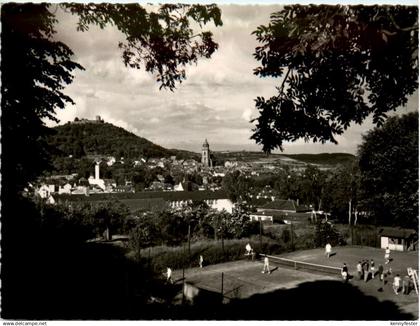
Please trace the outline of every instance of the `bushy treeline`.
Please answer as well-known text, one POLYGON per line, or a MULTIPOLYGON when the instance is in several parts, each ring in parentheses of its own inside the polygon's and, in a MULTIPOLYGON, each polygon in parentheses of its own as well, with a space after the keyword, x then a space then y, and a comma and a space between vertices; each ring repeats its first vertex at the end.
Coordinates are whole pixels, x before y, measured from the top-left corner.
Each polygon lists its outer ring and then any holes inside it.
MULTIPOLYGON (((222 246, 222 241, 209 240, 203 240, 197 241, 191 244, 189 249, 187 243, 176 247, 160 246, 145 248, 140 251, 140 257, 142 261, 147 262, 152 269, 156 271, 161 271, 166 267, 170 267, 174 269, 180 269, 190 267, 198 267, 199 257, 203 256, 204 261, 202 265, 206 266, 225 262, 229 262, 242 259, 251 258, 244 255, 245 253, 245 247, 248 242, 258 253, 272 254, 284 252, 287 249, 283 242, 275 240, 265 236, 262 238, 261 245, 258 238, 254 236, 249 238, 235 239, 229 239, 224 241, 222 246)), ((138 254, 134 250, 131 255, 134 260, 138 259, 138 254)))
POLYGON ((134 224, 130 231, 130 246, 134 249, 144 248, 159 245, 177 246, 189 240, 194 241, 202 239, 237 239, 249 236, 258 232, 258 224, 250 221, 249 217, 243 210, 238 209, 232 215, 225 211, 220 212, 210 208, 205 203, 199 202, 193 202, 191 205, 177 209, 166 210, 162 212, 144 212, 137 215, 132 221, 134 224))
POLYGON ((54 236, 61 237, 72 238, 72 242, 76 238, 82 241, 94 238, 103 237, 108 239, 112 239, 112 234, 121 234, 128 233, 132 224, 129 218, 130 214, 127 207, 119 201, 109 201, 107 202, 81 202, 68 204, 54 205, 55 206, 47 205, 42 202, 38 202, 40 225, 45 232, 54 236))
POLYGON ((66 237, 76 237, 84 241, 95 238, 112 239, 112 235, 119 234, 128 234, 130 240, 129 244, 131 248, 136 250, 143 248, 161 245, 176 246, 188 241, 192 242, 205 239, 213 239, 218 240, 243 238, 259 232, 258 223, 250 221, 249 217, 242 208, 231 214, 225 211, 218 211, 199 201, 183 207, 172 209, 149 211, 130 212, 124 204, 116 199, 112 201, 82 202, 74 202, 51 206, 42 202, 38 202, 40 225, 51 234, 56 234, 61 238, 65 232, 66 237))

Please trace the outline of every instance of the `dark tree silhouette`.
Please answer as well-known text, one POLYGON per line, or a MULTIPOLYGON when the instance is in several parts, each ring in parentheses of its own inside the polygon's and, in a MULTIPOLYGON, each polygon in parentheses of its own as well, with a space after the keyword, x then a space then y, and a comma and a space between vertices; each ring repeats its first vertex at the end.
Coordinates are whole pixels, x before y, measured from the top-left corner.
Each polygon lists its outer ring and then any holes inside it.
POLYGON ((363 137, 363 142, 359 149, 361 178, 362 204, 368 212, 372 213, 377 224, 404 226, 418 228, 418 222, 418 111, 399 117, 389 118, 384 125, 371 131, 363 137))
POLYGON ((340 135, 353 123, 360 124, 372 113, 374 123, 380 125, 386 117, 386 113, 407 103, 407 97, 418 88, 418 8, 413 6, 308 6, 292 5, 272 14, 268 25, 259 26, 253 33, 261 44, 256 50, 254 56, 262 65, 253 71, 257 76, 282 78, 281 84, 277 88, 278 94, 268 99, 261 97, 256 98, 256 106, 259 111, 259 117, 253 120, 256 124, 252 137, 267 153, 276 148, 283 150, 283 142, 301 139, 308 141, 337 143, 334 135, 340 135))
POLYGON ((71 60, 72 52, 65 44, 53 40, 55 19, 53 14, 49 12, 46 4, 39 5, 31 4, 5 4, 1 10, 2 30, 1 44, 2 50, 1 69, 2 73, 1 98, 2 112, 1 122, 2 130, 2 147, 3 191, 14 193, 21 189, 44 169, 48 161, 48 153, 47 148, 41 137, 49 132, 42 120, 46 118, 56 121, 55 112, 56 108, 63 108, 68 103, 74 102, 62 92, 63 88, 73 80, 72 71, 77 68, 83 68, 71 60))

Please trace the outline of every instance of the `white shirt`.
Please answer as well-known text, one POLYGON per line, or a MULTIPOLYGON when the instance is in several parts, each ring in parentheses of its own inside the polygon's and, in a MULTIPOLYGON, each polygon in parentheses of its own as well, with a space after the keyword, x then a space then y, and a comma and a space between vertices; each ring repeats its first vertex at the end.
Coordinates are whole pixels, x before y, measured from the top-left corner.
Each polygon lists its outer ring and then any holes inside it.
POLYGON ((249 243, 246 245, 246 250, 248 253, 251 252, 252 249, 249 243))
POLYGON ((332 248, 330 244, 327 244, 325 248, 326 250, 326 252, 331 252, 331 250, 332 248))

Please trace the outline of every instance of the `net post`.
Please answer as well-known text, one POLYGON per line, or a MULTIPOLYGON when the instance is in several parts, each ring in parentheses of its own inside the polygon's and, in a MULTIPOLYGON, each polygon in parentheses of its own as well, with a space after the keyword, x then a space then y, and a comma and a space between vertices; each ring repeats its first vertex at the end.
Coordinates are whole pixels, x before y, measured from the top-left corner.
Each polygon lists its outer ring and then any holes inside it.
POLYGON ((224 280, 224 274, 222 271, 221 278, 221 292, 222 302, 223 300, 223 294, 224 288, 223 290, 224 280))

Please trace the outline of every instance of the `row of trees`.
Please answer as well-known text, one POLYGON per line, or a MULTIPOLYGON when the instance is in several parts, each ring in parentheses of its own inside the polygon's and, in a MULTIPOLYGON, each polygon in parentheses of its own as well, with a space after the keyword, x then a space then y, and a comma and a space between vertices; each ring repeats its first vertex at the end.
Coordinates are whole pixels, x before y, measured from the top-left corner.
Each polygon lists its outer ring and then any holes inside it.
POLYGON ((40 219, 39 224, 44 233, 51 237, 61 238, 61 241, 68 241, 71 243, 77 239, 83 242, 90 239, 99 238, 111 239, 113 234, 127 234, 132 227, 132 223, 130 219, 130 213, 127 207, 119 201, 114 201, 95 203, 83 202, 77 203, 73 203, 69 205, 63 204, 51 206, 39 201, 38 206, 40 219))
POLYGON ((78 238, 81 242, 95 238, 111 239, 113 234, 129 234, 131 246, 137 249, 160 245, 177 246, 189 240, 194 241, 208 239, 222 240, 246 237, 259 232, 259 226, 255 223, 250 221, 249 216, 244 209, 237 210, 232 214, 225 211, 220 212, 211 208, 203 202, 195 202, 183 208, 130 213, 127 207, 119 201, 109 201, 96 203, 88 202, 72 203, 71 205, 63 204, 53 206, 44 204, 41 200, 38 204, 40 228, 47 234, 62 239, 59 241, 68 241, 73 242, 78 238))
POLYGON ((258 224, 250 221, 249 217, 244 210, 237 210, 232 214, 225 211, 220 212, 210 208, 204 203, 192 203, 188 207, 172 210, 166 210, 162 212, 144 212, 138 215, 133 221, 134 224, 130 231, 130 241, 133 248, 137 249, 160 245, 176 246, 188 241, 194 241, 206 239, 211 239, 220 240, 246 237, 259 232, 258 224))

